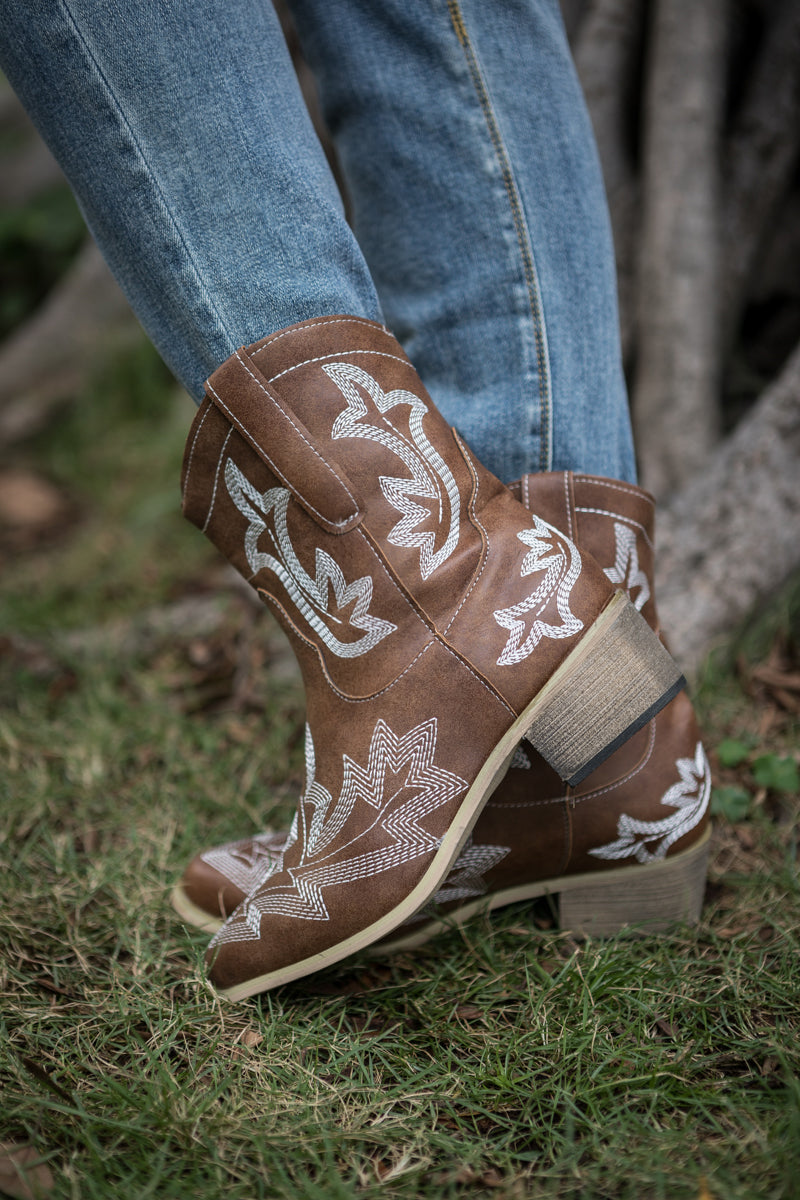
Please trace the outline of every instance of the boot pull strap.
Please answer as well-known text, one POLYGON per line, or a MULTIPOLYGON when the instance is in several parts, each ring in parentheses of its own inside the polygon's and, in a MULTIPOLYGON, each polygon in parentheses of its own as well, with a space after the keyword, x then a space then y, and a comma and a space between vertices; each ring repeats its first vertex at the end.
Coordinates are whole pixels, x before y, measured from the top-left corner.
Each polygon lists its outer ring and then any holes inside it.
POLYGON ((362 503, 355 488, 341 467, 332 459, 327 445, 324 454, 315 446, 313 436, 270 386, 243 347, 230 357, 212 374, 207 383, 207 394, 213 404, 248 442, 314 520, 330 533, 341 534, 353 529, 362 520, 362 503))

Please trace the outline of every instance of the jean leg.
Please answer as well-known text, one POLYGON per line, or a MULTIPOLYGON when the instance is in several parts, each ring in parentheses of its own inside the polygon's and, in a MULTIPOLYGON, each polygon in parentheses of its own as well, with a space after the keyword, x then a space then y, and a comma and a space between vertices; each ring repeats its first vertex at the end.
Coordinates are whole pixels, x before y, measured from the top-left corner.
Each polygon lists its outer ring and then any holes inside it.
POLYGON ((176 375, 196 398, 202 395, 203 380, 237 347, 306 317, 343 312, 380 320, 380 309, 366 263, 344 218, 340 197, 304 105, 277 17, 269 0, 116 0, 2 0, 2 68, 65 171, 92 232, 143 325, 176 375))
POLYGON ((403 343, 440 408, 490 468, 507 481, 529 470, 572 468, 633 481, 635 471, 627 399, 621 366, 613 248, 596 148, 556 0, 380 0, 290 0, 304 51, 318 79, 323 109, 340 158, 351 201, 353 226, 375 282, 387 323, 403 343))

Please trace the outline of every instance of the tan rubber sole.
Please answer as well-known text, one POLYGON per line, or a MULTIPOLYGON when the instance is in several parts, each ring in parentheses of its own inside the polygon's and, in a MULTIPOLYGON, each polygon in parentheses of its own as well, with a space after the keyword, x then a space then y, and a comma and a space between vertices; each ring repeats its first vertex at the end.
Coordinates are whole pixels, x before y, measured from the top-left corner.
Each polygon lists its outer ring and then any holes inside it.
MULTIPOLYGON (((640 927, 656 933, 679 923, 696 924, 701 913, 709 853, 710 828, 696 845, 681 853, 657 863, 624 867, 572 876, 555 877, 489 893, 451 910, 444 916, 431 919, 404 935, 389 937, 368 947, 366 953, 375 956, 384 956, 418 948, 442 933, 460 927, 476 916, 512 904, 548 896, 559 896, 559 923, 561 928, 583 936, 605 936, 640 927)), ((224 922, 192 904, 179 885, 172 892, 171 900, 177 914, 189 924, 210 933, 216 932, 224 922)))
POLYGON ((579 936, 611 936, 624 931, 646 933, 663 932, 678 924, 696 924, 700 917, 704 896, 710 845, 710 826, 697 843, 685 851, 658 862, 553 878, 524 884, 485 895, 451 910, 445 916, 432 918, 403 936, 391 937, 369 947, 367 953, 377 958, 419 948, 438 935, 463 925, 473 917, 511 904, 549 896, 558 897, 559 928, 579 936))
POLYGON ((214 933, 221 928, 224 922, 221 918, 213 916, 193 903, 186 894, 182 887, 179 883, 173 889, 170 896, 170 901, 174 910, 183 921, 205 932, 214 933))

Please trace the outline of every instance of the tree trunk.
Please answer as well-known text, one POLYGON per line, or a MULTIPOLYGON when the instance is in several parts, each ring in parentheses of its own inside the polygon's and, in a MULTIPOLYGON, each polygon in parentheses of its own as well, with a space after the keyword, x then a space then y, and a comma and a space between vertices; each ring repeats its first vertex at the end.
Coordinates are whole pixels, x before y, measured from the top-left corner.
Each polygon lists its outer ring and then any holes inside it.
POLYGON ((722 288, 724 310, 722 315, 723 345, 729 349, 736 337, 753 269, 780 206, 789 189, 800 152, 800 5, 796 0, 784 0, 774 21, 767 28, 762 48, 727 143, 725 161, 724 246, 722 288))
POLYGON ((800 345, 781 374, 693 480, 660 516, 657 532, 657 578, 660 614, 674 654, 685 670, 694 670, 715 641, 739 626, 758 602, 776 591, 800 561, 800 345))
POLYGON ((623 357, 627 362, 631 357, 635 332, 635 274, 639 229, 639 187, 634 168, 632 149, 635 133, 632 118, 638 108, 635 92, 644 21, 644 0, 593 0, 580 23, 574 47, 574 58, 594 129, 608 200, 615 247, 623 357))
POLYGON ((633 413, 643 483, 662 500, 702 469, 719 433, 718 401, 720 368, 718 250, 718 164, 725 56, 726 0, 657 0, 654 10, 646 102, 643 196, 644 210, 638 301, 639 338, 633 413))
POLYGON ((111 275, 93 241, 88 240, 68 272, 48 296, 44 304, 0 345, 0 446, 11 444, 43 428, 54 410, 78 391, 98 357, 98 346, 126 342, 142 334, 121 291, 111 275))

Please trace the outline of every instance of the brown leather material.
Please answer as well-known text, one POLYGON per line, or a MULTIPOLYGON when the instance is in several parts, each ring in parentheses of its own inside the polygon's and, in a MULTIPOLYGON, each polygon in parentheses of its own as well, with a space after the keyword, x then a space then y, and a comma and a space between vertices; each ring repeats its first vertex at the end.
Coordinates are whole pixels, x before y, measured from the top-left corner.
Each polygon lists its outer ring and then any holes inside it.
MULTIPOLYGON (((540 719, 554 755, 552 729, 595 711, 601 715, 600 752, 648 707, 638 694, 632 706, 608 706, 602 657, 605 632, 621 610, 613 585, 593 559, 526 509, 479 464, 437 412, 400 346, 383 327, 357 318, 329 317, 302 323, 234 353, 213 376, 188 440, 183 477, 184 511, 272 607, 294 646, 306 688, 308 781, 297 810, 296 833, 271 876, 233 913, 209 947, 210 979, 234 999, 304 975, 374 941, 408 918, 435 893, 521 737, 540 719), (601 664, 592 695, 569 684, 572 671, 601 664), (557 688, 537 698, 558 669, 557 688)), ((627 661, 637 686, 650 677, 638 667, 642 629, 646 660, 651 633, 635 613, 637 647, 627 661)), ((576 753, 561 769, 571 778, 584 763, 576 753)), ((674 667, 653 638, 652 657, 674 667)))
MULTIPOLYGON (((565 788, 551 768, 527 746, 521 745, 509 771, 484 808, 467 847, 438 897, 437 911, 454 919, 467 902, 483 895, 490 898, 541 881, 551 881, 579 875, 615 871, 622 866, 638 867, 680 855, 705 837, 709 821, 710 774, 692 704, 683 691, 576 788, 565 788), (469 881, 459 883, 466 870, 469 881), (492 851, 499 859, 491 865, 492 851)), ((526 505, 576 539, 593 556, 614 582, 623 587, 654 629, 659 630, 654 591, 654 499, 643 489, 621 482, 569 472, 527 475, 510 488, 526 505)), ((423 913, 406 927, 422 929, 427 918, 423 913)))
POLYGON ((652 629, 659 630, 654 597, 654 543, 655 499, 649 492, 635 485, 599 477, 565 471, 540 474, 528 474, 510 486, 510 490, 527 508, 532 509, 586 549, 603 568, 610 580, 627 591, 652 629), (626 584, 625 565, 635 551, 637 567, 630 587, 626 584), (623 538, 620 547, 619 525, 629 534, 627 541, 623 538), (642 587, 648 596, 642 599, 642 587))
POLYGON ((247 352, 242 350, 230 357, 207 381, 207 393, 217 407, 244 437, 312 518, 330 532, 343 533, 353 528, 360 519, 360 503, 353 484, 331 457, 329 447, 319 448, 296 414, 286 407, 279 393, 268 384, 248 359, 247 352), (265 427, 272 432, 268 445, 262 440, 265 427), (265 407, 270 417, 265 421, 265 407))
POLYGON ((215 928, 235 910, 246 896, 272 872, 278 864, 287 842, 287 832, 278 833, 264 832, 255 837, 222 844, 197 855, 184 873, 180 887, 173 896, 173 901, 181 916, 189 922, 202 928, 215 928))
MULTIPOLYGON (((682 853, 703 840, 708 824, 709 771, 689 697, 681 693, 575 789, 566 788, 544 760, 524 744, 518 748, 507 775, 483 808, 467 844, 438 895, 437 914, 456 919, 482 898, 491 904, 507 902, 537 883, 660 863, 682 853)), ((568 472, 528 475, 511 489, 532 511, 575 538, 626 591, 655 629, 657 618, 653 588, 653 499, 633 485, 568 472)), ((186 869, 179 892, 201 913, 219 919, 222 896, 226 911, 275 867, 281 835, 260 835, 201 854, 186 869), (250 875, 242 875, 242 860, 251 863, 250 875)), ((406 932, 436 931, 429 908, 384 940, 390 945, 406 932)))
MULTIPOLYGON (((184 478, 184 511, 246 576, 250 577, 237 524, 226 528, 231 510, 221 475, 221 456, 246 464, 247 478, 266 467, 270 486, 284 485, 315 523, 313 528, 295 511, 292 538, 312 539, 334 557, 342 553, 320 541, 320 530, 351 531, 355 523, 382 560, 383 573, 403 585, 433 630, 483 675, 517 713, 532 696, 531 678, 546 679, 567 656, 615 590, 588 556, 580 562, 580 585, 571 596, 578 633, 571 637, 542 638, 537 644, 533 671, 518 663, 498 664, 510 634, 492 615, 498 608, 511 609, 531 595, 531 576, 519 570, 530 547, 516 536, 530 530, 531 519, 503 486, 480 465, 436 411, 399 345, 382 327, 350 318, 328 318, 304 323, 239 351, 211 379, 214 389, 199 410, 189 440, 184 478), (332 468, 322 472, 321 498, 307 499, 309 465, 322 459, 332 468), (210 422, 206 414, 212 405, 223 420, 210 422), (280 453, 280 475, 275 476, 272 464, 280 453), (348 494, 358 498, 357 506, 348 507, 348 494), (221 396, 222 380, 230 389, 221 396)), ((554 587, 535 616, 556 628, 563 624, 554 587)), ((273 601, 290 608, 274 577, 263 587, 273 601)))

